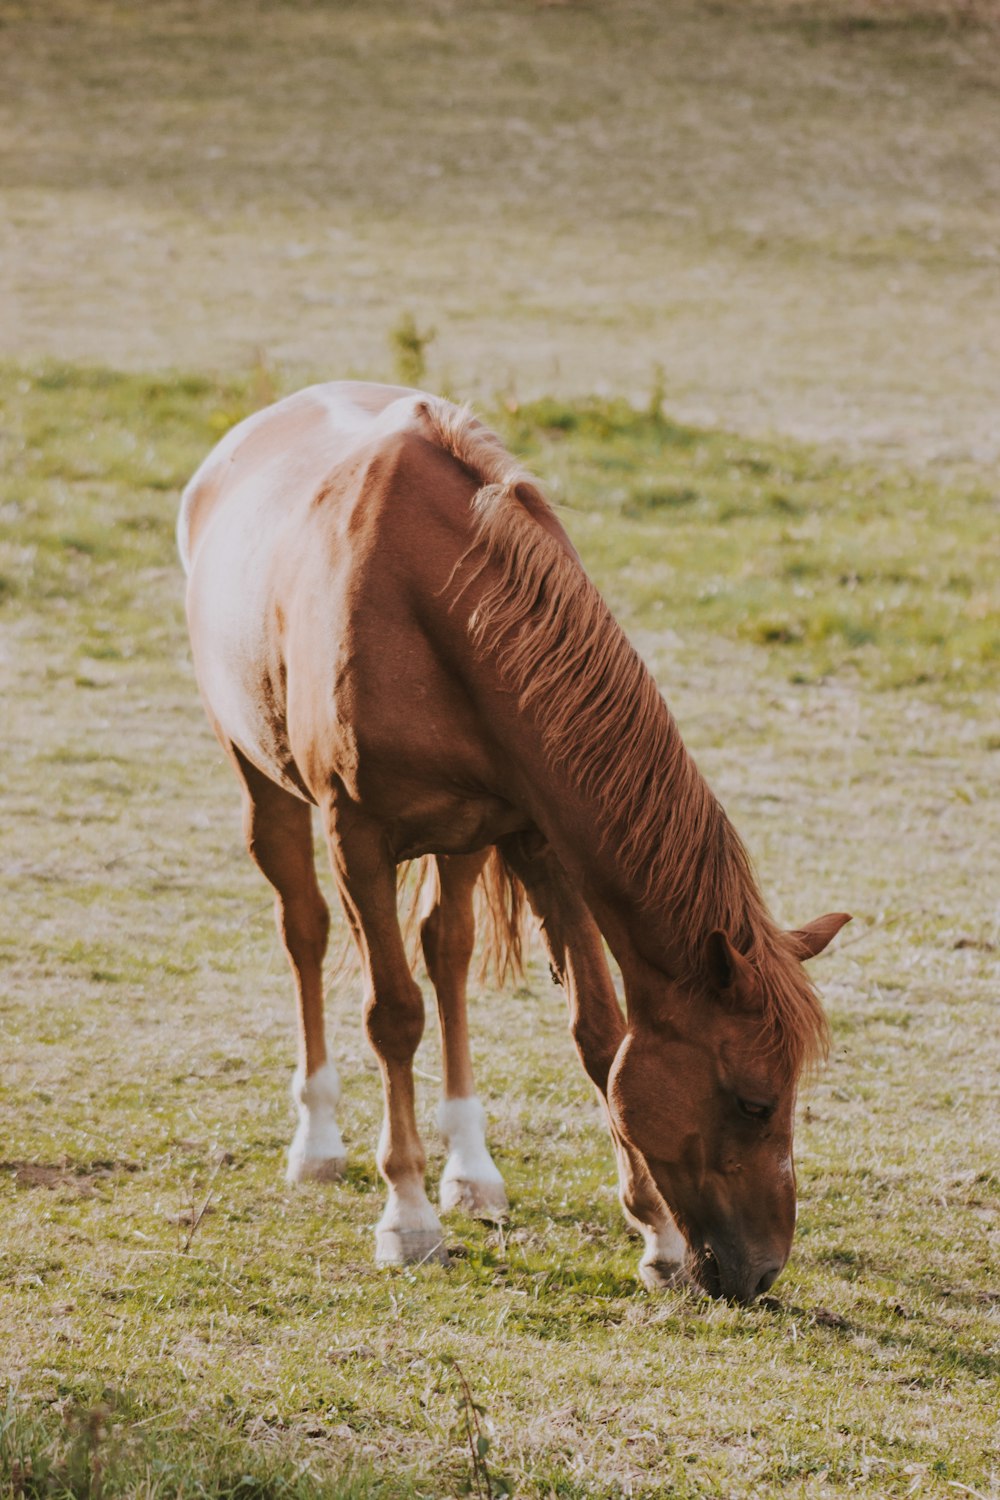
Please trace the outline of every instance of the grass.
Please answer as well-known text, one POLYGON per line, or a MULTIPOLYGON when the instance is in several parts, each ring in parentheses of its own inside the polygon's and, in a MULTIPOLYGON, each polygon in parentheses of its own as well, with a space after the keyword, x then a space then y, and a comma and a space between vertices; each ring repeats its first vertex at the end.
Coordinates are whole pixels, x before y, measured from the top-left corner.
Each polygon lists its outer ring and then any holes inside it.
MULTIPOLYGON (((995 679, 1000 651, 1000 538, 997 487, 986 474, 955 478, 846 460, 788 440, 757 441, 680 424, 663 415, 658 402, 644 412, 621 400, 560 401, 551 398, 527 403, 510 400, 492 415, 508 439, 541 472, 617 610, 631 627, 693 629, 772 646, 793 681, 851 672, 878 686, 906 686, 980 711, 995 679)), ((49 365, 28 376, 9 371, 3 386, 9 450, 6 512, 12 528, 0 561, 0 592, 14 612, 39 600, 64 600, 77 610, 77 683, 99 687, 99 665, 134 653, 159 661, 167 643, 148 627, 146 597, 135 576, 170 565, 171 500, 208 446, 234 421, 275 394, 274 378, 263 366, 247 379, 157 378, 49 365), (136 496, 127 516, 120 509, 126 488, 136 496)))
MULTIPOLYGON (((0 1428, 0 1494, 60 1496, 455 1496, 475 1485, 454 1361, 482 1409, 491 1475, 524 1497, 946 1495, 996 1491, 998 1154, 995 1084, 997 769, 995 500, 987 482, 849 463, 808 447, 690 427, 612 400, 507 402, 494 415, 544 478, 583 554, 660 676, 690 744, 752 846, 777 913, 788 923, 845 905, 857 924, 818 969, 836 1035, 832 1065, 803 1100, 798 1132, 801 1213, 793 1259, 766 1303, 746 1311, 682 1295, 645 1296, 615 1199, 612 1155, 542 964, 516 994, 478 996, 472 1010, 476 1068, 514 1208, 505 1230, 454 1219, 452 1268, 376 1273, 371 1240, 382 1194, 372 1161, 380 1109, 378 1081, 361 1035, 355 980, 330 962, 329 1018, 343 1072, 350 1173, 341 1187, 286 1190, 280 1176, 290 1133, 291 1002, 266 890, 240 849, 237 791, 204 723, 188 663, 172 534, 177 489, 221 430, 274 392, 265 367, 245 378, 161 377, 41 364, 0 371, 3 495, 2 689, 7 739, 0 832, 0 1022, 4 1043, 0 1364, 12 1392, 0 1428)), ((419 1054, 422 1119, 436 1176, 434 1027, 419 1054)))
POLYGON ((436 0, 415 8, 387 0, 288 0, 243 14, 222 1, 50 0, 43 6, 0 0, 0 233, 7 291, 0 357, 50 356, 134 368, 244 369, 258 347, 295 374, 379 369, 387 335, 408 312, 418 330, 436 329, 430 380, 489 397, 506 383, 520 394, 614 392, 639 397, 659 364, 673 409, 719 427, 796 432, 856 446, 979 464, 996 461, 1000 311, 997 271, 1000 105, 995 1, 773 0, 612 0, 549 5, 531 0, 436 0))
MULTIPOLYGON (((997 1495, 997 1271, 1000 1225, 997 1118, 998 579, 997 8, 994 0, 617 0, 597 6, 513 0, 220 4, 0 0, 0 241, 6 288, 0 331, 0 788, 0 1031, 3 1039, 0 1288, 0 1497, 437 1497, 486 1492, 467 1427, 478 1405, 492 1488, 531 1498, 997 1495), (477 996, 472 1013, 477 1071, 514 1212, 503 1232, 456 1219, 451 1269, 376 1273, 378 1082, 359 1029, 357 985, 332 948, 328 1013, 343 1073, 350 1174, 339 1188, 284 1189, 292 1038, 290 988, 265 889, 241 850, 236 790, 204 723, 187 656, 173 537, 176 492, 213 441, 238 418, 306 376, 382 372, 389 337, 399 366, 480 402, 544 479, 584 557, 663 683, 686 737, 752 847, 777 914, 789 924, 843 906, 857 921, 817 969, 836 1037, 830 1067, 802 1100, 797 1138, 801 1213, 793 1258, 767 1303, 748 1310, 641 1292, 614 1193, 612 1155, 541 964, 516 994, 477 996)), ((434 1026, 418 1056, 422 1119, 436 1176, 434 1026)))
POLYGON ((547 477, 553 495, 569 507, 615 608, 638 624, 702 628, 777 647, 794 677, 854 670, 880 685, 931 686, 953 697, 989 689, 996 680, 1000 642, 1000 545, 997 491, 986 477, 948 484, 933 476, 845 462, 835 456, 785 441, 757 442, 676 424, 655 407, 644 415, 620 400, 576 404, 541 401, 518 408, 505 427, 547 477))

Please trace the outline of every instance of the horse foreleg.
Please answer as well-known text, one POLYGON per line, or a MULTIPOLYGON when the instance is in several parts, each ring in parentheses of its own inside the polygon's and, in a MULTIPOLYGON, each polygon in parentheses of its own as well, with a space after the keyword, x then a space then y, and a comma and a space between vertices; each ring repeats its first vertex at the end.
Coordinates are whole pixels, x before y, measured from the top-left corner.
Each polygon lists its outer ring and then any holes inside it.
POLYGON ((626 1220, 642 1237, 645 1248, 639 1264, 639 1276, 650 1291, 686 1283, 689 1279, 685 1268, 688 1252, 687 1244, 657 1188, 642 1157, 616 1134, 604 1101, 609 1130, 615 1151, 619 1177, 619 1198, 626 1220))
POLYGON ((431 865, 422 894, 420 933, 426 967, 435 989, 440 1022, 444 1086, 438 1121, 449 1151, 440 1186, 441 1210, 459 1207, 488 1218, 501 1218, 509 1208, 504 1184, 485 1144, 485 1113, 475 1091, 469 1044, 466 996, 468 973, 475 942, 474 887, 487 857, 487 850, 470 855, 437 857, 431 865))
POLYGON ((613 1129, 606 1099, 608 1073, 625 1033, 625 1023, 612 981, 599 928, 584 901, 565 879, 554 853, 546 846, 530 847, 519 837, 503 847, 504 855, 525 886, 530 903, 540 925, 555 975, 565 989, 569 1011, 570 1031, 584 1067, 600 1095, 615 1152, 619 1179, 619 1196, 626 1219, 643 1237, 644 1251, 638 1270, 647 1288, 664 1287, 685 1279, 686 1243, 641 1156, 613 1129))
POLYGON ((313 1179, 333 1180, 343 1175, 347 1157, 335 1114, 340 1095, 340 1082, 334 1063, 327 1057, 323 1015, 322 965, 329 931, 329 912, 317 885, 314 863, 310 807, 260 773, 234 748, 230 747, 244 790, 244 831, 250 855, 276 891, 276 922, 291 966, 296 992, 299 1029, 298 1063, 291 1089, 300 1119, 288 1155, 287 1178, 291 1182, 313 1179))
POLYGON ((423 997, 410 972, 396 909, 396 866, 380 827, 351 806, 333 800, 326 812, 331 858, 339 890, 359 951, 365 978, 364 1018, 367 1035, 379 1064, 384 1090, 385 1113, 376 1162, 388 1188, 387 1206, 376 1228, 376 1261, 384 1265, 447 1259, 442 1227, 425 1193, 424 1176, 426 1160, 416 1123, 412 1061, 424 1029, 423 997))

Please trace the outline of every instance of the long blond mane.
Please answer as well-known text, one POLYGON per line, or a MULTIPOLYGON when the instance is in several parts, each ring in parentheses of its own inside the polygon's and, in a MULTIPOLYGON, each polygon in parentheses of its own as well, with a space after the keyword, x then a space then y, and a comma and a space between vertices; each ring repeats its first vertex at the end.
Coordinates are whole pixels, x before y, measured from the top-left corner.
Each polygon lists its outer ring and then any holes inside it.
POLYGON ((435 439, 471 473, 479 486, 473 500, 476 539, 468 555, 472 575, 490 577, 468 623, 478 653, 494 658, 502 680, 518 695, 520 709, 537 725, 550 761, 594 808, 602 845, 650 921, 666 925, 679 956, 679 980, 703 989, 707 933, 719 927, 758 970, 766 1000, 766 1015, 777 1047, 795 1072, 824 1053, 829 1033, 821 1005, 794 952, 793 940, 778 928, 766 908, 745 846, 696 766, 654 680, 573 552, 538 522, 539 509, 553 515, 536 481, 506 450, 499 438, 461 408, 430 400, 421 409, 435 439))

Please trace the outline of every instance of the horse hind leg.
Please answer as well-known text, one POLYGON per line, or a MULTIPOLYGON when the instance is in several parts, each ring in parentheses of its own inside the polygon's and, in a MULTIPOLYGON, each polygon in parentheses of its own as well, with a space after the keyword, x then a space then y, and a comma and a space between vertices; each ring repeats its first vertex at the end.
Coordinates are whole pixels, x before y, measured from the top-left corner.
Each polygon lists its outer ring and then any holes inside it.
POLYGON ((396 908, 396 868, 380 826, 335 796, 326 810, 330 854, 340 894, 359 952, 365 977, 364 1019, 367 1035, 378 1061, 383 1083, 385 1112, 376 1161, 388 1188, 387 1206, 376 1228, 376 1261, 388 1265, 436 1260, 448 1262, 441 1224, 425 1193, 424 1176, 426 1161, 416 1122, 412 1062, 424 1028, 423 998, 409 968, 396 908))
POLYGON ((501 1219, 509 1208, 502 1177, 487 1148, 485 1137, 486 1114, 475 1092, 469 1044, 466 995, 468 974, 475 942, 474 889, 489 851, 469 855, 437 857, 430 866, 422 895, 420 933, 425 963, 436 993, 440 1025, 444 1084, 438 1122, 449 1151, 440 1185, 440 1203, 443 1211, 459 1208, 488 1219, 501 1219))
POLYGON ((234 748, 232 752, 244 788, 244 831, 250 855, 276 891, 276 922, 289 960, 296 991, 298 1023, 298 1065, 292 1080, 292 1093, 298 1114, 298 1125, 289 1150, 286 1176, 289 1182, 339 1179, 346 1169, 346 1152, 335 1114, 341 1091, 337 1070, 326 1049, 323 1014, 322 964, 328 939, 329 911, 317 884, 314 862, 310 807, 260 773, 234 748))

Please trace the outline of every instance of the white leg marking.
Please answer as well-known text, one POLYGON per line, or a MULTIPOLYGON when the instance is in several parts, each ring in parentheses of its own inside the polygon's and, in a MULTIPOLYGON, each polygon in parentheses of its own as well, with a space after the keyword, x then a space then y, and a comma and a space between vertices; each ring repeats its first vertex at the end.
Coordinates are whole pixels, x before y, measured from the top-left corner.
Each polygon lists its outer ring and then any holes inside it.
POLYGON ((383 1266, 431 1262, 448 1263, 448 1254, 444 1239, 444 1232, 436 1213, 426 1196, 422 1184, 414 1182, 389 1189, 386 1207, 376 1229, 376 1263, 383 1266))
POLYGON ((656 1290, 684 1285, 688 1280, 686 1265, 688 1249, 685 1239, 674 1223, 670 1221, 666 1225, 656 1229, 646 1226, 641 1227, 646 1247, 639 1266, 640 1277, 647 1289, 656 1290))
POLYGON ((624 1215, 631 1225, 641 1233, 645 1246, 639 1265, 640 1278, 648 1290, 658 1290, 685 1285, 689 1279, 685 1268, 689 1250, 686 1241, 670 1215, 654 1226, 638 1220, 623 1204, 624 1215))
POLYGON ((328 1060, 306 1080, 300 1067, 296 1070, 292 1082, 292 1095, 298 1110, 299 1122, 289 1153, 286 1177, 289 1183, 311 1180, 335 1180, 343 1175, 346 1167, 346 1149, 334 1114, 340 1098, 340 1080, 334 1064, 328 1060))
POLYGON ((496 1219, 507 1214, 508 1202, 502 1178, 486 1146, 485 1137, 486 1113, 477 1097, 443 1100, 439 1108, 438 1124, 449 1151, 440 1186, 441 1208, 446 1211, 460 1206, 470 1213, 496 1219))

